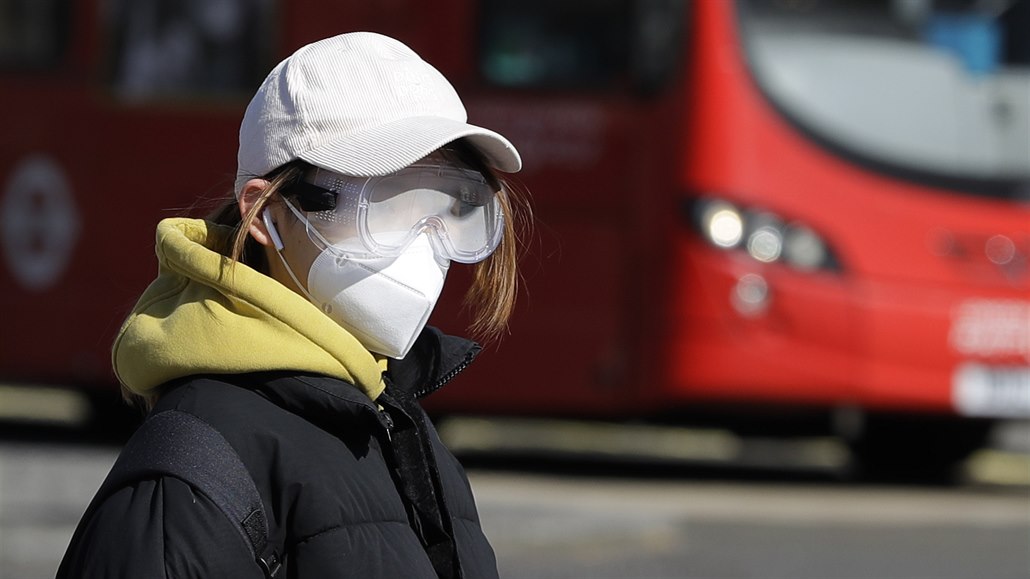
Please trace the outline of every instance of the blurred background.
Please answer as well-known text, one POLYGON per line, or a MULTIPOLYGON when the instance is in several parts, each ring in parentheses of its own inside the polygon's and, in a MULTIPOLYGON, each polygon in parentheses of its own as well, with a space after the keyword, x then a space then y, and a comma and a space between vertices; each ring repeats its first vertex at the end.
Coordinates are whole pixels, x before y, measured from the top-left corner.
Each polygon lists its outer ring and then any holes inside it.
MULTIPOLYGON (((505 577, 1030 577, 1030 0, 339 0, 0 0, 0 533, 0 578, 52 577, 72 529, 138 418, 121 404, 109 361, 109 345, 124 316, 156 272, 152 232, 161 217, 203 214, 231 193, 239 122, 250 95, 275 63, 308 42, 346 31, 373 30, 399 38, 444 72, 463 96, 471 121, 507 135, 524 156, 525 168, 513 181, 532 195, 535 229, 524 240, 522 291, 509 336, 427 403, 447 441, 465 461, 505 577)), ((460 303, 471 276, 456 267, 431 323, 460 334, 467 320, 460 303)))

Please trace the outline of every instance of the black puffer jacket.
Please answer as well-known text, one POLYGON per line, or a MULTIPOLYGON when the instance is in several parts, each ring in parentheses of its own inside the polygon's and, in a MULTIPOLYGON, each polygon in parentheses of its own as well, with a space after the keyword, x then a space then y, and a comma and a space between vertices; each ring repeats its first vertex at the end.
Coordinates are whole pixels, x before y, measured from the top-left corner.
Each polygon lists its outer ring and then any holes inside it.
MULTIPOLYGON (((497 577, 494 553, 482 532, 470 488, 461 466, 443 445, 415 398, 430 393, 466 366, 479 350, 477 345, 427 329, 405 361, 391 364, 387 391, 375 402, 346 382, 324 376, 284 372, 187 378, 170 385, 154 412, 175 409, 194 415, 215 427, 237 452, 256 483, 267 513, 271 540, 285 545, 285 567, 279 578, 360 578, 497 577)), ((84 519, 65 556, 59 577, 147 578, 152 577, 259 578, 264 575, 230 520, 212 503, 178 478, 165 477, 140 481, 111 494, 89 519, 84 519)))

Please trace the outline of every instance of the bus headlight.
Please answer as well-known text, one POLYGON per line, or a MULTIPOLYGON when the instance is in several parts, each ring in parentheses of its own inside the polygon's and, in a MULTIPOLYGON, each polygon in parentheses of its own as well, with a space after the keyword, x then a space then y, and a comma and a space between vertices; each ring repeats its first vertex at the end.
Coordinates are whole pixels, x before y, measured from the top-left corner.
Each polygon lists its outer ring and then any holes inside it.
POLYGON ((824 266, 828 261, 828 251, 825 243, 820 236, 806 226, 799 224, 794 224, 787 229, 784 247, 784 257, 787 262, 796 267, 803 270, 814 270, 824 266))
POLYGON ((781 262, 802 271, 814 271, 821 270, 836 271, 841 268, 832 250, 822 237, 806 224, 794 221, 787 223, 778 215, 755 208, 740 209, 723 199, 698 199, 693 205, 696 226, 706 241, 721 249, 742 248, 751 258, 764 263, 781 262))
POLYGON ((751 231, 748 237, 747 248, 748 253, 756 260, 767 263, 771 263, 779 259, 783 251, 784 232, 781 222, 773 216, 767 214, 753 217, 750 221, 751 231))
POLYGON ((701 227, 709 242, 719 247, 726 248, 733 248, 743 239, 744 225, 742 217, 735 207, 727 203, 717 201, 706 204, 701 217, 701 227))

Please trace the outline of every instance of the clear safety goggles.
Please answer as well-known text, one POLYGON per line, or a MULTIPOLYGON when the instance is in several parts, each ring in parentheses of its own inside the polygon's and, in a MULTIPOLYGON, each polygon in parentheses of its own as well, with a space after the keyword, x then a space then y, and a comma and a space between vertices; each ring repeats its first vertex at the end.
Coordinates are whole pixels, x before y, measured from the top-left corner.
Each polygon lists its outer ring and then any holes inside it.
POLYGON ((286 193, 294 197, 304 215, 287 199, 288 207, 308 225, 308 233, 313 242, 321 244, 348 257, 361 258, 398 256, 421 234, 428 233, 435 252, 439 257, 463 263, 473 263, 483 260, 495 250, 502 238, 504 218, 498 194, 483 175, 477 171, 439 164, 415 164, 392 174, 375 177, 351 177, 320 168, 286 193))

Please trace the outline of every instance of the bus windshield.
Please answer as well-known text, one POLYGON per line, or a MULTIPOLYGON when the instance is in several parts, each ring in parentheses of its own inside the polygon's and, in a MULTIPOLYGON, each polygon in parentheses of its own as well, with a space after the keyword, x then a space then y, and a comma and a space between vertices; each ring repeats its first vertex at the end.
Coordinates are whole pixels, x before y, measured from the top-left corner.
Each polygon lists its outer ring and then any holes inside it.
POLYGON ((769 0, 749 0, 741 4, 741 27, 750 65, 759 85, 778 109, 818 139, 872 162, 918 173, 963 179, 1025 183, 1030 182, 1030 2, 1022 0, 843 0, 834 2, 769 0))

